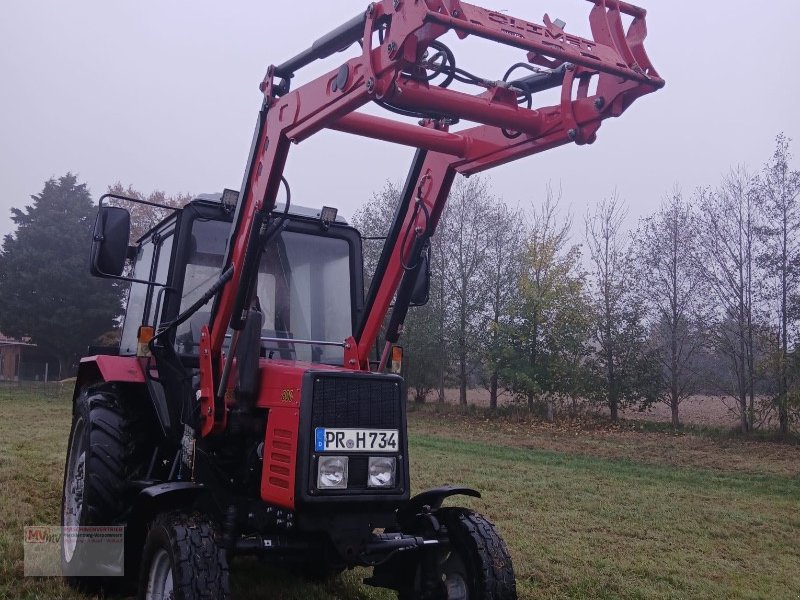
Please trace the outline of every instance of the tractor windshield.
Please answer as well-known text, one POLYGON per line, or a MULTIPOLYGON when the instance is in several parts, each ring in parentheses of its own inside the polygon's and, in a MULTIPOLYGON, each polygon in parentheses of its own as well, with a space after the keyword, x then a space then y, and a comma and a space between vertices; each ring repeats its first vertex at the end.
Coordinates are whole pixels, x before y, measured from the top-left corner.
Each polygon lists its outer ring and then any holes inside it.
MULTIPOLYGON (((350 245, 343 239, 283 231, 265 250, 259 270, 256 293, 264 318, 262 346, 267 357, 336 364, 342 364, 343 352, 341 347, 318 344, 292 343, 291 339, 321 342, 342 342, 352 334, 350 269, 350 245)), ((230 233, 230 222, 196 220, 193 225, 192 242, 188 257, 182 291, 181 312, 199 299, 220 274, 227 237, 230 233)), ((208 322, 210 312, 202 310, 177 329, 176 343, 178 351, 185 354, 197 353, 201 327, 208 322)))

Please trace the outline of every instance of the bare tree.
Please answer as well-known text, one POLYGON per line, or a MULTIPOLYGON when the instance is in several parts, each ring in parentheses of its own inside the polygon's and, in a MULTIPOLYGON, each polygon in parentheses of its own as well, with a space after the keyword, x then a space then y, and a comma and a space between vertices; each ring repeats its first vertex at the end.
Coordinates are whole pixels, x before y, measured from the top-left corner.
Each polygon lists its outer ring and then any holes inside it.
POLYGON ((703 275, 697 267, 698 250, 696 220, 693 210, 676 187, 654 215, 641 222, 634 241, 634 263, 637 273, 637 284, 651 316, 651 337, 661 368, 660 400, 670 407, 672 424, 676 427, 680 425, 679 405, 698 390, 699 379, 693 363, 705 344, 698 325, 703 322, 708 310, 703 275))
POLYGON ((791 171, 790 166, 791 156, 789 148, 790 141, 783 133, 776 138, 776 147, 771 160, 764 168, 756 183, 755 187, 763 217, 758 233, 764 245, 764 251, 759 258, 769 276, 773 278, 775 284, 773 298, 777 323, 778 350, 776 360, 777 382, 777 394, 775 401, 778 411, 780 431, 785 435, 789 433, 789 395, 788 362, 792 324, 790 316, 792 296, 797 293, 800 274, 800 196, 800 171, 791 171))
POLYGON ((379 191, 373 193, 371 199, 365 203, 353 216, 353 224, 360 232, 364 238, 363 247, 363 262, 365 291, 368 289, 379 260, 384 240, 390 228, 393 216, 400 199, 400 191, 396 185, 387 180, 379 191))
POLYGON ((712 338, 716 350, 727 358, 732 376, 731 384, 719 382, 727 392, 735 398, 742 431, 747 432, 753 429, 755 417, 755 356, 756 266, 755 262, 757 221, 756 206, 751 177, 743 167, 730 171, 717 191, 699 190, 696 201, 699 212, 698 224, 701 249, 697 264, 715 297, 718 312, 712 338))
POLYGON ((432 310, 435 316, 434 329, 438 350, 438 359, 435 364, 437 371, 436 375, 437 383, 437 400, 440 404, 445 402, 445 392, 448 369, 450 362, 450 339, 447 319, 451 308, 452 298, 448 291, 446 276, 450 268, 450 258, 448 250, 448 246, 451 234, 451 210, 447 204, 440 217, 436 233, 432 239, 429 253, 431 260, 431 298, 432 310))
POLYGON ((423 403, 431 391, 437 387, 441 368, 446 365, 438 340, 437 324, 438 316, 436 303, 430 301, 426 305, 413 308, 409 311, 403 328, 402 341, 404 348, 404 373, 409 388, 413 393, 413 400, 417 403, 423 403))
MULTIPOLYGON (((446 310, 446 305, 442 302, 443 284, 442 265, 439 264, 442 232, 446 229, 440 220, 440 227, 432 241, 431 254, 433 258, 430 302, 423 307, 413 308, 409 311, 403 328, 402 341, 405 351, 405 374, 409 389, 413 391, 415 402, 424 402, 429 392, 437 386, 447 365, 446 343, 439 327, 439 320, 446 310)), ((388 180, 381 190, 373 194, 372 198, 356 212, 353 222, 364 238, 364 258, 365 292, 368 288, 378 263, 384 242, 400 199, 400 189, 388 180)))
POLYGON ((599 382, 593 394, 595 400, 603 402, 609 409, 612 421, 618 421, 620 408, 627 404, 651 401, 654 393, 652 387, 654 365, 645 348, 645 330, 642 322, 643 306, 637 295, 630 266, 628 245, 624 239, 623 225, 628 211, 615 192, 611 197, 601 201, 594 213, 589 213, 586 218, 586 240, 592 265, 595 342, 598 348, 592 367, 599 382))
POLYGON ((146 195, 129 185, 126 189, 118 182, 108 188, 109 193, 135 198, 164 206, 166 208, 160 208, 147 205, 115 200, 113 203, 127 209, 131 215, 131 240, 137 240, 149 230, 173 212, 170 208, 181 208, 194 198, 191 194, 179 194, 171 196, 162 191, 155 191, 146 195))
POLYGON ((510 315, 518 290, 521 256, 525 226, 523 216, 519 210, 511 209, 501 201, 494 207, 488 208, 486 216, 487 239, 486 244, 485 284, 489 292, 487 307, 487 338, 485 359, 488 370, 488 386, 490 394, 490 408, 497 408, 500 372, 504 362, 504 337, 501 330, 501 325, 510 315))
POLYGON ((451 322, 452 340, 457 361, 460 404, 466 405, 468 382, 473 366, 473 360, 479 347, 481 316, 485 303, 486 288, 484 284, 487 230, 485 223, 485 207, 496 202, 489 192, 486 178, 458 178, 452 189, 448 203, 451 218, 446 249, 448 268, 445 272, 445 280, 452 299, 453 318, 451 322))

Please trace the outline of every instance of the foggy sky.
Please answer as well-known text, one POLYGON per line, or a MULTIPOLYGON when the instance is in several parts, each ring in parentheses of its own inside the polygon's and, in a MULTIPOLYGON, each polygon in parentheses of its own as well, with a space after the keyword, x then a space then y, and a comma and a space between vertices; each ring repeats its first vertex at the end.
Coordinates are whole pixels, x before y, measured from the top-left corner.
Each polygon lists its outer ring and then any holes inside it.
MULTIPOLYGON (((365 0, 287 2, 182 0, 76 0, 72 2, 5 0, 0 25, 0 236, 13 230, 9 207, 27 205, 48 178, 74 171, 89 187, 95 200, 116 180, 144 191, 209 193, 240 186, 261 96, 257 87, 270 63, 280 63, 312 43, 314 39, 364 9, 365 0)), ((800 155, 800 85, 795 73, 800 2, 789 0, 761 2, 705 0, 639 0, 648 10, 648 54, 668 86, 637 101, 620 119, 605 120, 594 146, 566 146, 489 172, 496 195, 527 208, 540 200, 547 181, 563 188, 564 200, 579 220, 588 207, 616 189, 631 207, 631 221, 652 211, 676 183, 689 192, 698 185, 714 185, 731 166, 741 162, 756 171, 770 157, 778 131, 793 137, 794 155, 800 155)), ((309 206, 334 205, 348 218, 387 180, 402 182, 414 151, 327 131, 291 149, 287 171, 295 202, 309 206)), ((567 31, 588 37, 588 3, 578 0, 484 0, 483 5, 540 23, 544 12, 567 21, 567 31)), ((465 43, 448 39, 461 67, 498 80, 509 65, 524 59, 523 53, 472 39, 465 43)), ((345 56, 308 70, 309 77, 335 68, 345 56)))

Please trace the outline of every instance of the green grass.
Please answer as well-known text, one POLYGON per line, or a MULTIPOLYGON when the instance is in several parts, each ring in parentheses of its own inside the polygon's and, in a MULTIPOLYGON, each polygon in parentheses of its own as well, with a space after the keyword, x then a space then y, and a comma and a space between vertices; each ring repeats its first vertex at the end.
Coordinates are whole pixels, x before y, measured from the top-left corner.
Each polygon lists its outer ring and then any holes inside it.
POLYGON ((411 437, 415 465, 426 463, 421 483, 430 484, 445 479, 468 481, 484 491, 484 499, 474 506, 492 516, 512 549, 521 598, 796 598, 800 596, 800 481, 768 476, 722 473, 702 469, 672 468, 549 452, 486 446, 482 444, 421 436, 411 437))
MULTIPOLYGON (((483 499, 455 499, 490 516, 506 539, 514 559, 520 598, 625 599, 782 598, 800 600, 800 484, 796 448, 763 442, 702 440, 663 433, 557 434, 487 420, 476 414, 445 419, 435 411, 412 413, 410 445, 414 490, 452 482, 481 489, 483 499), (712 448, 736 465, 729 470, 712 455, 712 448), (671 449, 661 454, 642 450, 651 446, 671 449), (745 464, 735 458, 740 455, 749 457, 745 464)), ((44 398, 0 385, 0 598, 84 598, 65 589, 58 580, 22 578, 22 526, 57 523, 62 471, 69 424, 69 405, 66 395, 44 398)), ((367 571, 355 570, 326 585, 315 585, 251 559, 235 564, 234 579, 238 599, 392 598, 392 594, 360 585, 367 571)))

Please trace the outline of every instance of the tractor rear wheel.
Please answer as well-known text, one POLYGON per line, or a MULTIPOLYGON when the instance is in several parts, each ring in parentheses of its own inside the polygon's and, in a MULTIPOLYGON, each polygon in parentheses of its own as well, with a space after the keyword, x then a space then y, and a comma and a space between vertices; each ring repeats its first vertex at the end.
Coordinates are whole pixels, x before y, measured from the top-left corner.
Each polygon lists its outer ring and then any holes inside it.
POLYGON ((152 523, 147 536, 142 557, 139 585, 139 600, 162 600, 168 598, 175 600, 226 600, 230 598, 229 570, 225 551, 217 545, 213 524, 198 515, 190 515, 180 512, 161 513, 152 523))
MULTIPOLYGON (((130 432, 132 420, 125 415, 121 401, 112 386, 100 386, 83 389, 75 402, 63 483, 61 525, 76 532, 78 527, 112 525, 123 521, 128 509, 126 498, 126 478, 136 467, 138 454, 130 432)), ((90 570, 96 575, 103 566, 97 564, 96 557, 88 558, 87 553, 91 544, 83 543, 81 535, 62 535, 61 555, 62 567, 68 584, 74 587, 90 589, 109 584, 113 580, 100 577, 82 577, 77 574, 90 570)), ((118 564, 112 560, 107 566, 109 576, 117 573, 118 564)))
MULTIPOLYGON (((443 508, 435 514, 446 528, 449 544, 447 548, 437 551, 437 582, 441 583, 437 600, 516 600, 517 596, 513 566, 507 547, 492 523, 480 514, 463 508, 443 508)), ((415 574, 407 579, 408 585, 399 592, 399 600, 409 600, 421 597, 421 569, 417 565, 415 574)))

